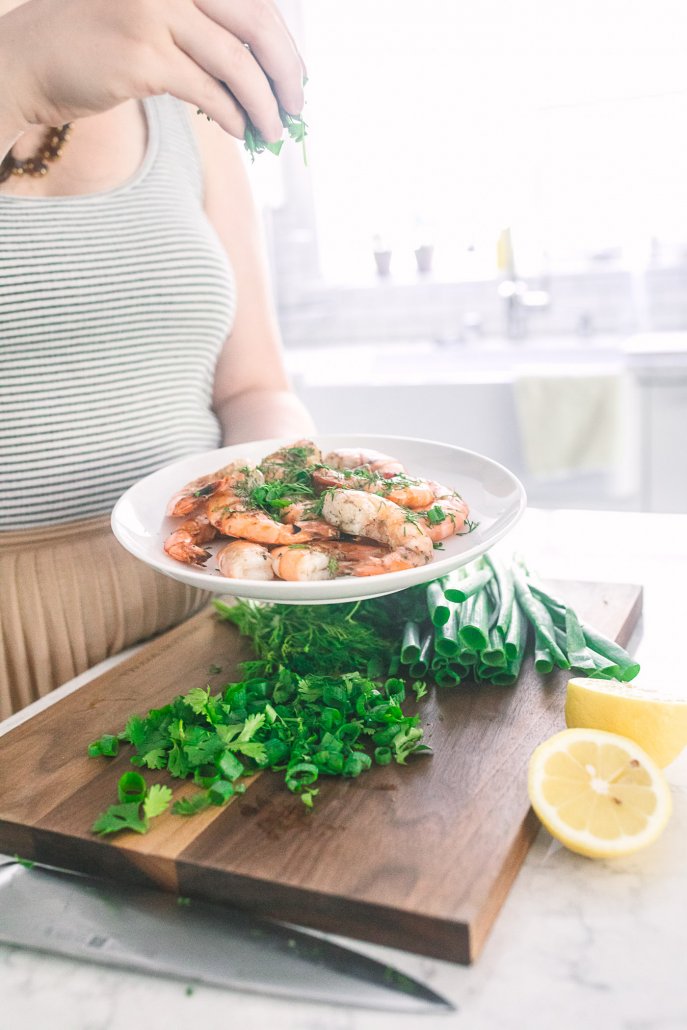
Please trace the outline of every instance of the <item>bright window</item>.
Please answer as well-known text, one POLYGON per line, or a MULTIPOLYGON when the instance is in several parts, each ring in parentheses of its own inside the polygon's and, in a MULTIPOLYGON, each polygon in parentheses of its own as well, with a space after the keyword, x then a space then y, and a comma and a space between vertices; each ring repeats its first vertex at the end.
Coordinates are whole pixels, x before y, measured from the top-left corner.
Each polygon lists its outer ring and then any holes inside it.
POLYGON ((415 245, 434 243, 436 273, 453 279, 494 276, 496 241, 501 228, 512 227, 518 266, 523 274, 588 267, 595 254, 621 252, 623 261, 641 262, 657 240, 666 252, 687 240, 687 4, 679 0, 429 0, 302 0, 309 76, 307 117, 311 127, 309 157, 324 278, 333 282, 362 280, 371 275, 373 236, 392 248, 394 274, 413 274, 415 245))

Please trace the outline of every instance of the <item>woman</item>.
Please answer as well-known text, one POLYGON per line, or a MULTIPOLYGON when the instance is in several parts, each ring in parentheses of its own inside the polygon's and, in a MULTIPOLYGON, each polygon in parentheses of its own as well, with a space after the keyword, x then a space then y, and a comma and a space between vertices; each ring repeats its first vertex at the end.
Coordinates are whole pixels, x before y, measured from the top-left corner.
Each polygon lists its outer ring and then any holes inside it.
POLYGON ((160 576, 129 556, 110 535, 109 513, 118 495, 140 477, 187 454, 252 439, 304 435, 313 429, 308 415, 289 389, 280 354, 279 334, 268 290, 257 222, 236 141, 244 136, 245 112, 267 142, 282 136, 278 104, 294 115, 302 109, 303 67, 296 46, 271 0, 0 0, 0 577, 1 589, 0 719, 107 656, 178 622, 206 602, 207 595, 160 576))

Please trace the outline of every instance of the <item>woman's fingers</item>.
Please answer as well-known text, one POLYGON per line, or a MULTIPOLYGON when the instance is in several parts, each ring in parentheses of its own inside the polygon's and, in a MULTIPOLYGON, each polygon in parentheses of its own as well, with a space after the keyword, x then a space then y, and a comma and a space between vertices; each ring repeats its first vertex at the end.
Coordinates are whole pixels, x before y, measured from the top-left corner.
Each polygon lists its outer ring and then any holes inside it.
POLYGON ((304 101, 303 90, 304 66, 294 42, 273 0, 195 0, 196 6, 206 15, 241 41, 248 44, 257 61, 270 81, 282 107, 289 113, 296 115, 302 111, 304 101))
MULTIPOLYGON (((300 67, 301 82, 302 88, 306 83, 308 78, 307 69, 303 58, 299 50, 296 42, 279 8, 275 6, 276 13, 281 22, 283 28, 291 41, 294 48, 298 56, 300 67)), ((304 96, 298 109, 293 110, 287 109, 292 115, 298 115, 302 112, 304 101, 304 96)))
POLYGON ((215 121, 222 129, 241 141, 245 137, 245 116, 241 107, 219 81, 201 67, 192 58, 177 50, 178 55, 170 72, 165 89, 177 98, 193 105, 215 121))
POLYGON ((213 77, 226 85, 266 141, 273 142, 280 139, 283 131, 277 103, 269 82, 259 63, 242 41, 199 10, 193 9, 193 16, 184 18, 180 24, 174 27, 173 36, 176 46, 213 77))

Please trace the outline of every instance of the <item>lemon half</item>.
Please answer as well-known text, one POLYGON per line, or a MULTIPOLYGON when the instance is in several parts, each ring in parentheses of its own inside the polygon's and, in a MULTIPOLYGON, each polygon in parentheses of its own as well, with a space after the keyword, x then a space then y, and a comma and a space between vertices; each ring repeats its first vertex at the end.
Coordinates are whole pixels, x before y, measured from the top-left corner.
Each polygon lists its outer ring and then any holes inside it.
POLYGON ((671 763, 687 745, 687 701, 666 697, 657 692, 630 683, 581 677, 572 679, 568 683, 565 714, 567 726, 599 729, 619 734, 636 742, 662 768, 671 763))
POLYGON ((575 728, 562 731, 541 744, 531 755, 529 770, 529 793, 531 804, 539 818, 552 835, 572 850, 589 857, 608 858, 628 855, 652 843, 664 829, 672 810, 670 790, 661 771, 653 760, 634 742, 618 735, 599 730, 575 728))

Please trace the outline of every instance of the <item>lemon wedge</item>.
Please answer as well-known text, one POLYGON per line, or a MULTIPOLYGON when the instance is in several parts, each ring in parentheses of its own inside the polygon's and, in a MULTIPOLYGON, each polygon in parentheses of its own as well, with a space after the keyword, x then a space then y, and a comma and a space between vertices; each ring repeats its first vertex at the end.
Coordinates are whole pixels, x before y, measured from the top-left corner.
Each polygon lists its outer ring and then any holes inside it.
POLYGON ((628 855, 652 843, 664 829, 672 810, 670 790, 661 771, 652 759, 634 742, 616 734, 594 729, 573 728, 565 730, 548 739, 532 753, 529 768, 529 797, 535 812, 549 832, 571 850, 590 857, 608 858, 628 855))
POLYGON ((581 677, 572 679, 568 683, 565 712, 566 726, 573 728, 580 727, 604 730, 622 735, 636 742, 662 768, 671 763, 687 745, 687 700, 674 699, 636 685, 616 681, 581 677))

